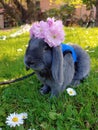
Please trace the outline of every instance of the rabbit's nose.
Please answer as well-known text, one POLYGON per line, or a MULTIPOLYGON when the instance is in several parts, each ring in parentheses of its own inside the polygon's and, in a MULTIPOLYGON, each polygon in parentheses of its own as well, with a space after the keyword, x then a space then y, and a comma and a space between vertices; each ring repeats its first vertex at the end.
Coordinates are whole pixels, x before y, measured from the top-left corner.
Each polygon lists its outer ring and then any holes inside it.
POLYGON ((33 61, 27 61, 27 65, 30 66, 30 65, 34 65, 36 63, 33 61))

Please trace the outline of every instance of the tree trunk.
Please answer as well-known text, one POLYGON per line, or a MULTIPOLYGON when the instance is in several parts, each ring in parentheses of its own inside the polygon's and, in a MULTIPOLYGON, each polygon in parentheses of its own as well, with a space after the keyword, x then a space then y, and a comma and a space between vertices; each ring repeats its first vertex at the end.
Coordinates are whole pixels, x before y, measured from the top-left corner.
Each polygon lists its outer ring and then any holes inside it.
POLYGON ((98 0, 96 0, 96 5, 95 3, 96 9, 96 25, 98 28, 98 0))
POLYGON ((16 5, 17 9, 20 13, 21 15, 21 19, 22 23, 25 23, 26 21, 27 15, 27 11, 26 10, 18 0, 13 0, 14 4, 16 5))
POLYGON ((15 7, 11 6, 9 6, 6 2, 5 4, 4 0, 2 0, 0 1, 2 5, 5 10, 6 14, 10 15, 9 16, 13 18, 18 22, 20 22, 20 16, 19 12, 17 12, 15 7), (16 15, 17 14, 19 15, 16 15))
POLYGON ((33 22, 31 21, 36 21, 36 12, 37 14, 36 9, 35 1, 33 0, 26 0, 28 11, 28 21, 33 22))

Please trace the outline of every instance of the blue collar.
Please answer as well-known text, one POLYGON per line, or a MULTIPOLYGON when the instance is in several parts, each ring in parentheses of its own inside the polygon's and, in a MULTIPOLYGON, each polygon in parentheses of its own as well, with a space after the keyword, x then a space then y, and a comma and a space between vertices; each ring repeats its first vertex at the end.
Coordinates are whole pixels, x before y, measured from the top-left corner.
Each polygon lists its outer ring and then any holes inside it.
POLYGON ((61 43, 63 44, 61 44, 62 52, 69 51, 72 53, 72 56, 75 63, 77 60, 77 56, 75 51, 73 47, 69 45, 61 43))

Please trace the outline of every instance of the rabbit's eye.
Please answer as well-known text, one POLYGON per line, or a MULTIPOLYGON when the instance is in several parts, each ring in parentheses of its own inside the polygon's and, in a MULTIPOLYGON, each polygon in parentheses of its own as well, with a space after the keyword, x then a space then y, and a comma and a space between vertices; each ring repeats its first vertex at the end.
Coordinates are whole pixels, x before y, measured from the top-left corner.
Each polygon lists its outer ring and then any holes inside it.
POLYGON ((49 50, 49 48, 50 47, 46 46, 44 47, 44 51, 49 50))

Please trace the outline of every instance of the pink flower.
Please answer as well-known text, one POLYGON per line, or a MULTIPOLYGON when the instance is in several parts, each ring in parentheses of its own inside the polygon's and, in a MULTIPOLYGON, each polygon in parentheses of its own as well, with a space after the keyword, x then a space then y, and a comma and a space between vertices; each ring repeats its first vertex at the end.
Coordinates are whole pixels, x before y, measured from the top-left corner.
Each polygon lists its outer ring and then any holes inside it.
POLYGON ((33 36, 38 37, 39 37, 40 33, 40 27, 38 22, 37 22, 35 23, 34 23, 30 30, 30 35, 31 39, 33 36))
POLYGON ((47 25, 44 21, 42 21, 34 23, 30 30, 30 35, 31 39, 33 36, 40 39, 40 38, 44 38, 44 32, 47 25))
POLYGON ((63 42, 65 35, 63 28, 63 26, 62 21, 58 20, 56 20, 53 18, 48 18, 46 22, 42 21, 41 21, 38 23, 34 23, 31 28, 30 31, 30 37, 32 38, 33 36, 40 39, 41 38, 43 38, 46 43, 51 47, 55 47, 58 46, 63 42))
POLYGON ((47 23, 43 21, 40 21, 39 23, 40 27, 40 31, 41 35, 40 33, 40 38, 45 38, 45 32, 47 31, 48 27, 47 23))
POLYGON ((55 47, 61 44, 62 41, 64 41, 64 38, 65 34, 63 28, 62 21, 58 20, 54 22, 53 22, 51 27, 50 25, 46 33, 45 34, 45 42, 48 43, 49 46, 52 47, 54 46, 55 47))
POLYGON ((52 18, 47 18, 47 23, 49 26, 50 27, 54 24, 54 20, 56 19, 52 18))
POLYGON ((52 47, 54 46, 55 47, 61 44, 61 43, 64 39, 64 34, 61 32, 56 30, 56 28, 54 28, 50 29, 50 30, 46 32, 45 37, 45 42, 48 43, 49 46, 52 47))

